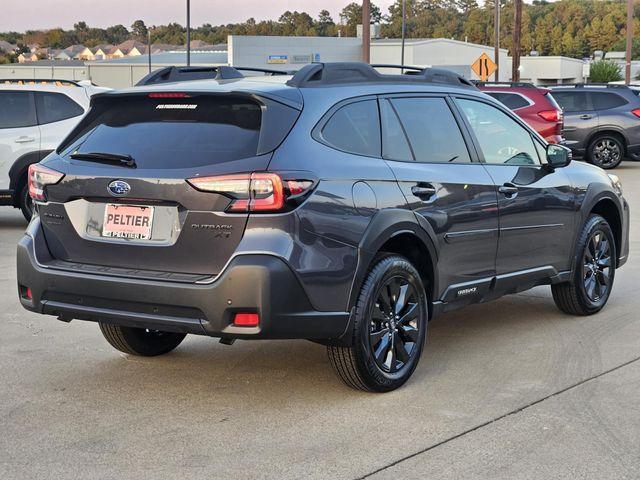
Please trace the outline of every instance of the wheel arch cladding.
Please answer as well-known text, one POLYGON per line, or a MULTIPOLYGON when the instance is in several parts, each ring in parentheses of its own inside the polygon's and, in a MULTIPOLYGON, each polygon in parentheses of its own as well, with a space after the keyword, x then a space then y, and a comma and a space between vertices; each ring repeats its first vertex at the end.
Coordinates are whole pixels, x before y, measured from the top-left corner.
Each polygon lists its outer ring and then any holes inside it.
POLYGON ((416 268, 420 272, 423 283, 429 297, 429 308, 431 316, 431 305, 438 290, 437 261, 437 252, 434 232, 427 232, 418 222, 413 212, 401 209, 387 209, 377 212, 360 242, 358 267, 350 293, 349 308, 355 305, 363 281, 373 265, 372 264, 377 254, 381 252, 395 253, 406 257, 416 268))
POLYGON ((597 214, 603 217, 609 225, 613 233, 615 242, 616 252, 616 257, 619 257, 621 251, 622 231, 622 221, 620 212, 614 201, 607 197, 602 197, 596 202, 590 210, 589 214, 597 214))

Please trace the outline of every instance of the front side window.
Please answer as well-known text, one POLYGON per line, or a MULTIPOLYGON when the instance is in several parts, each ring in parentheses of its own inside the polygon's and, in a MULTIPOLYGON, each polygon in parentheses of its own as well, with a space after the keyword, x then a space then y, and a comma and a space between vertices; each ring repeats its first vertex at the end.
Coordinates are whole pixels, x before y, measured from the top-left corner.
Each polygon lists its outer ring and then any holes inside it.
POLYGON ((564 112, 571 113, 591 110, 588 101, 587 92, 579 92, 575 91, 567 92, 559 92, 553 91, 553 97, 562 108, 564 112))
POLYGON ((38 116, 38 120, 39 124, 46 124, 64 120, 82 115, 84 111, 81 106, 64 94, 49 92, 36 92, 36 105, 38 116))
POLYGON ((36 125, 36 116, 30 92, 14 92, 6 91, 0 93, 0 128, 4 129, 13 128, 22 128, 36 125))
POLYGON ((593 104, 595 110, 605 110, 619 107, 628 103, 624 98, 614 93, 604 92, 592 92, 591 95, 593 104))
POLYGON ((486 163, 493 164, 522 165, 536 165, 540 163, 534 142, 530 133, 513 119, 499 109, 485 103, 466 99, 458 99, 457 101, 477 138, 485 158, 486 163))
POLYGON ((336 111, 322 128, 320 134, 324 142, 339 150, 354 154, 372 156, 379 156, 381 152, 380 139, 380 130, 377 100, 366 100, 347 104, 336 111))
POLYGON ((391 103, 400 120, 410 144, 412 152, 416 162, 429 163, 470 163, 470 159, 464 139, 456 121, 444 98, 403 98, 392 99, 391 103))

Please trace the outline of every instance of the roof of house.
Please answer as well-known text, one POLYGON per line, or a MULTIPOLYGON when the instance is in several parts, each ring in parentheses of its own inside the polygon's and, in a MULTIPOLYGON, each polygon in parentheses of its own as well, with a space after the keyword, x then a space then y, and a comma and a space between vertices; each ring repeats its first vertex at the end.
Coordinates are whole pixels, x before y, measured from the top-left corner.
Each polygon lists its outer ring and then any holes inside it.
POLYGON ((7 53, 11 53, 17 49, 17 46, 8 42, 4 40, 0 40, 0 51, 3 51, 7 53))
POLYGON ((130 39, 123 42, 117 45, 116 48, 121 50, 125 54, 136 48, 140 51, 145 48, 145 44, 142 43, 138 41, 130 39))
POLYGON ((63 50, 68 55, 72 57, 80 53, 86 49, 85 45, 77 44, 76 45, 72 45, 68 47, 63 50))

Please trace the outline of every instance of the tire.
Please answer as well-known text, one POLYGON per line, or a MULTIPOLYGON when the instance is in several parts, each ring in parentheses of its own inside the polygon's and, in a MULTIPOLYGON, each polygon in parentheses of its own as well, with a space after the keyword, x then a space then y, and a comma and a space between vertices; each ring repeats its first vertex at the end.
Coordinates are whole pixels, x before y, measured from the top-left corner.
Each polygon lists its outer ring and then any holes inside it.
POLYGON ((20 192, 19 203, 19 207, 26 220, 29 222, 33 215, 33 202, 29 194, 28 183, 25 181, 22 185, 20 192))
POLYGON ((587 158, 588 162, 605 169, 614 169, 620 164, 624 156, 625 151, 623 142, 617 136, 606 134, 597 136, 592 140, 587 151, 587 158))
POLYGON ((362 286, 356 305, 353 342, 351 346, 327 346, 328 357, 336 373, 348 386, 359 390, 377 392, 387 392, 399 388, 410 378, 416 367, 423 349, 428 321, 428 299, 420 275, 413 265, 406 258, 396 255, 388 255, 376 259, 362 286), (397 315, 389 315, 395 310, 397 315))
POLYGON ((568 282, 552 285, 552 292, 554 300, 558 308, 567 314, 585 316, 597 313, 605 306, 612 290, 615 276, 615 264, 617 257, 615 241, 611 228, 605 219, 598 215, 591 215, 584 224, 577 243, 573 260, 572 279, 568 282))
POLYGON ((162 332, 103 323, 99 323, 100 330, 105 338, 113 347, 122 352, 133 355, 146 356, 158 356, 169 352, 176 348, 183 340, 186 335, 182 333, 162 332))

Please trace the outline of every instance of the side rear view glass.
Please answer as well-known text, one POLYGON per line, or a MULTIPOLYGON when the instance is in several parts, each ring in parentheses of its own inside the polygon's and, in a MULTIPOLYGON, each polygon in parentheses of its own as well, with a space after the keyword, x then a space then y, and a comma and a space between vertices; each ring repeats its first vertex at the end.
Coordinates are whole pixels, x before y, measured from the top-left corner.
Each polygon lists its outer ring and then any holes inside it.
POLYGON ((0 93, 0 128, 4 129, 13 128, 22 128, 36 125, 36 116, 31 94, 28 92, 14 92, 6 91, 0 93))
POLYGON ((60 121, 79 116, 85 113, 83 108, 70 98, 63 94, 50 92, 36 92, 35 94, 38 119, 38 124, 46 124, 60 121))
POLYGON ((466 163, 471 162, 463 136, 449 107, 443 98, 397 98, 392 100, 393 105, 408 137, 416 161, 426 163, 466 163))
POLYGON ((325 142, 336 149, 355 154, 371 156, 379 156, 381 152, 380 139, 380 127, 377 100, 366 100, 348 104, 338 109, 322 128, 320 135, 325 142))
POLYGON ((559 92, 553 91, 553 97, 566 113, 585 111, 591 110, 588 100, 586 92, 559 92))
POLYGON ((491 96, 499 101, 507 107, 512 110, 523 108, 529 106, 530 104, 524 97, 518 94, 502 92, 487 92, 488 95, 491 96))

